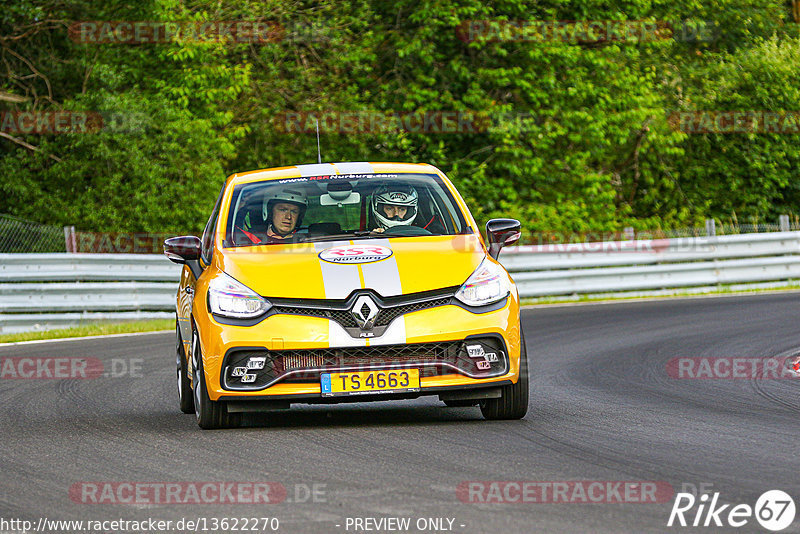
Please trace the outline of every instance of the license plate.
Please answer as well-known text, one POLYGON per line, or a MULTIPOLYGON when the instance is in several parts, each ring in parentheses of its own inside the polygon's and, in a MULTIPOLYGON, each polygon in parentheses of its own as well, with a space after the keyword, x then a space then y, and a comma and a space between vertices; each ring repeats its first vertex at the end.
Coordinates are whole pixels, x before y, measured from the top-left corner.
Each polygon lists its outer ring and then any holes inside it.
POLYGON ((387 393, 413 391, 419 390, 419 369, 399 369, 395 370, 369 371, 336 373, 322 373, 321 378, 321 392, 323 396, 353 395, 380 392, 387 393))

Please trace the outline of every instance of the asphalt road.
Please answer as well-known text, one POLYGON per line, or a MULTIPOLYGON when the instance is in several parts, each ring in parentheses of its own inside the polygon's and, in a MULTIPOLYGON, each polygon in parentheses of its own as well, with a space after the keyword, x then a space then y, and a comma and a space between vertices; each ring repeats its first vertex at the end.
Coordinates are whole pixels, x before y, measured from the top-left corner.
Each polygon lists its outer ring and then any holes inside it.
MULTIPOLYGON (((523 312, 533 382, 530 411, 522 422, 484 422, 477 408, 446 408, 434 398, 388 403, 295 407, 290 411, 250 419, 245 429, 201 432, 192 416, 179 413, 174 395, 173 334, 163 334, 0 347, 0 358, 27 357, 87 357, 102 360, 104 372, 122 375, 80 379, 12 379, 7 370, 0 382, 0 532, 20 532, 4 520, 148 520, 205 519, 210 530, 212 518, 278 518, 280 532, 354 532, 355 519, 410 518, 409 532, 427 531, 428 519, 445 518, 443 525, 458 533, 513 532, 632 532, 706 531, 711 529, 666 527, 674 501, 673 492, 659 503, 584 503, 574 494, 565 503, 464 503, 455 490, 465 481, 580 481, 585 489, 593 481, 654 481, 677 492, 691 484, 719 494, 719 503, 754 505, 761 493, 778 488, 792 495, 800 508, 800 380, 695 380, 670 377, 666 366, 672 358, 782 357, 800 350, 800 293, 529 309, 523 312), (277 482, 288 490, 286 501, 270 504, 93 504, 84 502, 89 482, 106 489, 125 482, 157 483, 176 482, 277 482)), ((753 518, 737 532, 767 532, 753 518)), ((800 532, 800 510, 796 521, 783 532, 800 532)), ((692 521, 696 507, 685 516, 692 521)))

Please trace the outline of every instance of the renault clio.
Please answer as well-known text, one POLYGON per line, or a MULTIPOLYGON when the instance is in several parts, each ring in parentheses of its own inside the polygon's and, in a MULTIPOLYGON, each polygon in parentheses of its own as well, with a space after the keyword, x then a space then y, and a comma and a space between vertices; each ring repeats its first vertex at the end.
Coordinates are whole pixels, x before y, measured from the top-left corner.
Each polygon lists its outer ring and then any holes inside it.
POLYGON ((169 259, 183 266, 177 298, 176 357, 177 385, 181 411, 195 414, 200 428, 237 427, 243 413, 289 408, 293 403, 328 403, 404 399, 436 394, 448 407, 478 405, 486 419, 519 419, 527 413, 529 382, 517 287, 497 259, 501 248, 520 239, 520 222, 509 218, 488 221, 485 241, 462 198, 442 171, 428 164, 350 162, 291 166, 234 174, 226 179, 201 238, 186 235, 165 240, 164 251, 169 259))

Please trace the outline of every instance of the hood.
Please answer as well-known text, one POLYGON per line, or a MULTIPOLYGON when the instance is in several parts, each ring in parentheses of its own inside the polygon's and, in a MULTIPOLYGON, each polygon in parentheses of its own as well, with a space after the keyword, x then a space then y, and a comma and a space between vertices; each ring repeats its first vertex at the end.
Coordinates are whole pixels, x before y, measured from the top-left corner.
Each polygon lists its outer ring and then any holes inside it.
POLYGON ((217 256, 219 268, 265 298, 345 299, 355 289, 370 288, 385 297, 462 285, 486 256, 477 235, 414 237, 274 245, 222 249, 222 254, 217 256))

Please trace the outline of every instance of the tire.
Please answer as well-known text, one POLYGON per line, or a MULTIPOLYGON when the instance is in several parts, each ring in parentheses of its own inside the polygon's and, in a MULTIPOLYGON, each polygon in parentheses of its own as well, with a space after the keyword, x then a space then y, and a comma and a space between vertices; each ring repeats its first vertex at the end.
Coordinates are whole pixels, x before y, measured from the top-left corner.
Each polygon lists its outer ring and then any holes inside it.
POLYGON ((177 385, 179 404, 181 412, 185 414, 190 414, 194 413, 194 399, 191 381, 188 375, 188 365, 182 340, 179 327, 176 320, 176 337, 177 341, 176 350, 177 385))
POLYGON ((448 407, 467 407, 474 406, 478 405, 479 401, 477 400, 448 400, 442 402, 448 407))
POLYGON ((241 414, 237 413, 232 414, 227 412, 227 406, 222 402, 211 401, 207 391, 206 378, 203 367, 202 355, 200 349, 197 332, 194 330, 192 343, 193 385, 194 409, 198 425, 204 429, 234 428, 239 426, 241 419, 241 414))
POLYGON ((529 378, 527 354, 524 336, 521 335, 520 371, 517 383, 502 387, 501 398, 487 399, 480 402, 480 408, 485 420, 510 420, 523 418, 527 414, 529 397, 529 378))

